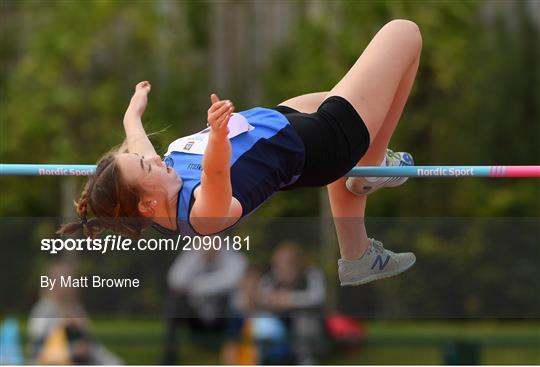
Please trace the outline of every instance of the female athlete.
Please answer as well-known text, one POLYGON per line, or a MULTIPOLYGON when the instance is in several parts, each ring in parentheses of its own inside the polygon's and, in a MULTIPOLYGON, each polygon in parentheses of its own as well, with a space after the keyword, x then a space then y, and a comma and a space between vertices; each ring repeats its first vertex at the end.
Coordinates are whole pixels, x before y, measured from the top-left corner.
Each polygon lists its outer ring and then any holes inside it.
POLYGON ((157 153, 149 140, 141 122, 151 85, 145 81, 138 84, 124 117, 126 140, 120 149, 107 154, 98 163, 96 171, 89 179, 76 205, 81 221, 61 226, 59 233, 66 234, 84 227, 91 237, 106 228, 132 237, 151 225, 179 233, 211 235, 227 229, 252 212, 277 191, 305 187, 327 186, 340 247, 339 276, 342 285, 357 285, 402 273, 414 264, 415 256, 411 253, 397 254, 385 249, 379 241, 368 238, 363 223, 367 195, 380 188, 401 185, 407 178, 345 178, 345 174, 356 165, 413 165, 412 158, 409 153, 394 153, 387 148, 411 90, 418 67, 422 43, 419 26, 408 20, 393 20, 381 28, 346 75, 329 91, 303 95, 285 101, 272 109, 257 107, 234 114, 233 102, 220 99, 213 93, 207 116, 208 128, 198 133, 177 140, 171 144, 163 160, 157 153), (87 219, 89 211, 94 215, 87 219))

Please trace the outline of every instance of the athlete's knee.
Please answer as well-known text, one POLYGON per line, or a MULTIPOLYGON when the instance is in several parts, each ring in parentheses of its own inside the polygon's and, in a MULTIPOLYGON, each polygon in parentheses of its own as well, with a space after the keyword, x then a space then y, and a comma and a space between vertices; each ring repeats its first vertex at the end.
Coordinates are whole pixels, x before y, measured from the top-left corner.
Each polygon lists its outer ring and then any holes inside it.
POLYGON ((410 20, 402 19, 395 19, 385 24, 384 28, 391 28, 396 29, 403 32, 412 32, 416 33, 420 36, 420 30, 418 25, 414 22, 410 20))
POLYGON ((394 19, 386 24, 383 28, 386 28, 390 31, 397 34, 405 40, 406 40, 409 45, 419 51, 422 47, 422 38, 420 29, 418 25, 414 22, 409 20, 403 19, 394 19))

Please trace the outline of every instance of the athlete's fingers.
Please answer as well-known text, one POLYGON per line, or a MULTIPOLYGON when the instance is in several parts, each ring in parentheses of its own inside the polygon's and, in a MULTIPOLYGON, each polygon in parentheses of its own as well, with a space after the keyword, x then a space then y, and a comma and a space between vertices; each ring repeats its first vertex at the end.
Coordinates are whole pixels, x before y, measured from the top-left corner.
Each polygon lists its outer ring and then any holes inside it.
POLYGON ((210 125, 214 125, 218 126, 216 124, 224 117, 225 113, 218 116, 217 115, 212 117, 209 121, 210 125))
POLYGON ((137 90, 145 88, 150 88, 151 86, 149 82, 147 81, 142 81, 138 83, 137 82, 135 89, 137 90))
POLYGON ((220 125, 220 128, 223 129, 228 129, 228 123, 229 121, 232 116, 232 114, 228 114, 223 120, 220 125))
POLYGON ((233 104, 231 102, 227 100, 222 100, 224 101, 219 101, 215 103, 210 107, 209 112, 210 113, 217 111, 219 109, 224 106, 229 106, 233 104))
POLYGON ((223 115, 213 118, 209 120, 209 125, 214 129, 219 129, 220 123, 226 116, 226 114, 223 114, 223 115))
POLYGON ((233 108, 230 108, 228 111, 217 120, 214 126, 214 128, 220 130, 224 128, 227 128, 228 122, 232 116, 233 108))
POLYGON ((221 101, 220 100, 216 94, 214 93, 213 92, 210 96, 211 102, 213 104, 219 102, 217 101, 221 101))
POLYGON ((221 112, 218 117, 217 115, 217 120, 221 120, 224 116, 231 115, 234 110, 234 106, 226 106, 228 107, 224 110, 220 109, 221 112))
POLYGON ((215 111, 222 106, 226 104, 227 101, 219 101, 213 104, 212 104, 208 111, 210 113, 211 113, 215 111))
POLYGON ((215 111, 210 114, 212 115, 208 118, 213 120, 217 119, 229 110, 231 106, 227 104, 224 104, 215 111))
POLYGON ((230 112, 227 112, 223 114, 217 119, 216 118, 214 125, 216 126, 214 127, 218 129, 222 128, 223 125, 225 120, 229 118, 230 118, 231 114, 230 112))
POLYGON ((220 115, 226 112, 230 109, 231 105, 231 103, 229 102, 227 102, 214 112, 216 115, 220 115))
MULTIPOLYGON (((235 108, 233 103, 229 101, 227 101, 226 106, 226 112, 230 112, 234 111, 234 107, 235 108)), ((221 108, 220 109, 221 111, 221 108)))

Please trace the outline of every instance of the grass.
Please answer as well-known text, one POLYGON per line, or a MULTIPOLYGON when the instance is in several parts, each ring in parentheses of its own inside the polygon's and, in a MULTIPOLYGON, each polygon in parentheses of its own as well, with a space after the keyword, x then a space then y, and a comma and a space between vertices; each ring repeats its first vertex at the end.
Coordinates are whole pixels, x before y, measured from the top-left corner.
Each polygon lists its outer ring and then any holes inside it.
MULTIPOLYGON (((416 321, 368 321, 364 322, 367 334, 367 338, 365 344, 348 351, 335 350, 327 355, 320 363, 329 364, 444 364, 444 349, 440 347, 451 340, 462 340, 481 343, 480 364, 540 364, 540 320, 504 321, 416 321)), ((103 341, 109 349, 121 356, 127 364, 152 364, 159 363, 161 355, 164 330, 163 323, 158 320, 94 320, 93 327, 96 338, 103 341)), ((179 339, 180 364, 219 364, 219 347, 215 345, 205 345, 201 343, 191 343, 184 333, 179 339)))
MULTIPOLYGON (((445 347, 449 342, 459 340, 481 345, 479 352, 479 363, 494 365, 540 365, 540 320, 486 321, 453 320, 439 321, 420 320, 406 321, 370 321, 363 322, 367 337, 362 344, 348 349, 334 348, 319 362, 323 364, 356 365, 414 364, 419 365, 445 364, 445 347)), ((95 338, 124 360, 125 364, 153 364, 160 363, 164 339, 164 322, 158 319, 129 319, 93 318, 92 329, 95 338)), ((215 365, 220 363, 219 346, 215 341, 191 341, 186 332, 181 332, 178 341, 179 364, 215 365)), ((26 325, 23 321, 20 326, 24 336, 26 325)))

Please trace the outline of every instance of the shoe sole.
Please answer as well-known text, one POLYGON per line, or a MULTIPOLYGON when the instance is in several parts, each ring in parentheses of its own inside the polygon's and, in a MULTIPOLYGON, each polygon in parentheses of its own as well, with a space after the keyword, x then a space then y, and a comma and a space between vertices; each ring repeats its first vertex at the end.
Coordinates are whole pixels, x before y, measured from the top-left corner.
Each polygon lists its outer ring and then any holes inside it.
POLYGON ((350 182, 348 178, 345 182, 345 185, 348 191, 353 194, 357 196, 363 196, 368 194, 370 193, 364 193, 366 194, 360 193, 358 193, 353 191, 351 186, 353 186, 348 182, 350 182))
POLYGON ((409 269, 415 264, 416 260, 416 257, 408 266, 402 269, 398 269, 391 272, 378 274, 374 274, 363 279, 355 282, 345 282, 347 283, 340 282, 341 287, 342 286, 356 286, 365 284, 373 281, 387 278, 392 277, 404 272, 409 269))
MULTIPOLYGON (((348 191, 357 196, 362 196, 371 194, 379 190, 379 189, 387 187, 387 188, 391 188, 398 187, 404 184, 408 179, 407 177, 403 182, 396 184, 392 184, 392 183, 380 186, 378 187, 374 190, 369 191, 365 193, 358 193, 353 191, 351 187, 353 185, 349 184, 349 179, 346 180, 345 185, 348 191)), ((407 152, 403 152, 406 154, 410 157, 410 162, 406 162, 404 163, 408 163, 403 166, 410 166, 414 165, 414 160, 411 154, 407 152)), ((403 162, 400 158, 400 166, 402 166, 401 162, 403 162)), ((393 177, 391 178, 395 178, 397 177, 393 177)))
MULTIPOLYGON (((362 196, 371 194, 383 188, 391 188, 398 187, 402 185, 407 181, 408 181, 408 177, 402 182, 393 182, 387 183, 377 187, 373 190, 368 191, 364 193, 360 193, 353 191, 352 186, 348 178, 345 182, 345 185, 348 191, 357 196, 362 196)), ((396 177, 392 177, 390 178, 394 178, 396 177)), ((402 177, 397 177, 400 178, 402 177)))

